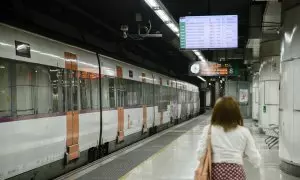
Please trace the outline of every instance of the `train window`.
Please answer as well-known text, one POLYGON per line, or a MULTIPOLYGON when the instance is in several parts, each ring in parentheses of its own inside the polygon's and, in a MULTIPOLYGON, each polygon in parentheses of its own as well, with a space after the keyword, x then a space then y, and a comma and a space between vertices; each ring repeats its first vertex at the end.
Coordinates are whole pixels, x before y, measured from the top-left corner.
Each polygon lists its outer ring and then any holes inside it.
POLYGON ((159 107, 159 111, 165 111, 167 110, 168 100, 168 87, 162 86, 160 86, 160 94, 159 105, 158 109, 159 107))
POLYGON ((180 103, 184 103, 183 92, 183 90, 179 90, 179 101, 180 103))
POLYGON ((191 92, 191 102, 193 102, 193 104, 196 100, 195 97, 196 99, 195 94, 194 92, 191 92))
POLYGON ((98 79, 99 75, 97 74, 92 74, 91 83, 91 103, 92 109, 99 109, 100 105, 99 92, 99 77, 98 79))
POLYGON ((148 93, 152 95, 149 96, 149 95, 146 96, 150 99, 148 99, 149 101, 148 105, 153 106, 154 104, 153 94, 154 92, 154 86, 153 88, 154 85, 153 84, 149 84, 149 88, 147 89, 149 89, 148 93))
POLYGON ((140 91, 139 86, 140 82, 133 81, 132 84, 132 106, 136 106, 140 104, 140 95, 139 91, 140 93, 139 89, 140 91))
POLYGON ((29 64, 21 63, 17 63, 13 68, 15 67, 16 79, 16 96, 17 100, 16 107, 17 115, 26 115, 35 114, 34 103, 34 88, 35 84, 36 76, 33 66, 29 64))
POLYGON ((66 73, 64 84, 64 95, 65 93, 64 101, 66 104, 66 110, 69 111, 80 110, 81 103, 80 102, 80 98, 77 96, 80 95, 78 91, 80 90, 79 85, 79 72, 72 70, 65 70, 65 75, 66 73))
POLYGON ((108 77, 105 76, 102 80, 101 82, 102 94, 102 107, 105 108, 115 108, 115 84, 114 78, 108 77))
POLYGON ((90 73, 86 72, 80 72, 80 81, 79 79, 80 87, 80 92, 81 108, 82 110, 91 109, 91 84, 90 73))
POLYGON ((178 92, 178 103, 181 104, 182 102, 182 92, 179 88, 177 92, 178 92))
POLYGON ((153 84, 146 84, 146 87, 144 95, 146 100, 145 104, 149 106, 153 106, 153 84))
POLYGON ((175 102, 177 102, 178 98, 177 100, 177 95, 176 88, 172 88, 172 100, 175 102))
POLYGON ((125 80, 125 87, 126 91, 125 95, 126 93, 125 98, 125 107, 131 107, 133 104, 133 81, 129 80, 125 80))
POLYGON ((154 88, 155 100, 154 105, 157 106, 159 105, 160 99, 160 86, 158 85, 154 85, 155 87, 154 88))
POLYGON ((47 68, 44 66, 35 66, 34 69, 35 84, 35 88, 33 89, 34 95, 34 104, 35 114, 43 114, 52 112, 52 100, 51 93, 52 95, 51 85, 51 81, 48 68, 47 68))
POLYGON ((131 91, 132 95, 132 106, 137 106, 139 103, 139 95, 138 91, 139 92, 137 88, 138 88, 138 83, 140 82, 132 81, 132 93, 131 91))
POLYGON ((124 83, 124 107, 131 107, 133 103, 132 100, 133 102, 132 87, 132 82, 131 80, 123 79, 124 83))
POLYGON ((63 87, 62 85, 64 82, 64 70, 62 69, 51 67, 50 66, 49 70, 51 82, 52 92, 52 112, 65 112, 65 107, 63 99, 64 95, 63 87))
POLYGON ((105 108, 110 108, 109 93, 109 78, 108 78, 104 76, 104 77, 101 81, 102 95, 101 93, 102 99, 102 107, 105 108))
POLYGON ((131 80, 125 80, 124 88, 125 90, 125 107, 136 107, 140 105, 143 105, 144 100, 143 93, 144 93, 142 87, 142 83, 140 82, 135 81, 131 80))
POLYGON ((1 100, 0 109, 0 116, 17 116, 39 114, 44 114, 58 112, 64 112, 64 103, 63 105, 64 92, 62 87, 63 81, 63 69, 61 69, 26 63, 16 62, 7 62, 0 59, 0 102, 1 100), (16 114, 12 114, 13 111, 16 114))
POLYGON ((182 103, 186 103, 185 98, 185 90, 179 90, 179 96, 180 94, 179 99, 179 101, 182 105, 182 103))
POLYGON ((109 108, 109 94, 108 96, 109 92, 108 80, 105 76, 101 81, 101 91, 102 107, 105 108, 109 108))
POLYGON ((133 84, 133 106, 141 105, 140 104, 140 85, 139 87, 140 83, 141 82, 138 82, 134 81, 133 84))
POLYGON ((11 89, 11 85, 9 80, 10 68, 8 63, 0 59, 0 103, 0 117, 6 117, 11 116, 11 93, 10 95, 11 89))
POLYGON ((126 92, 125 85, 125 80, 120 78, 116 78, 115 81, 116 97, 116 103, 117 107, 124 107, 125 103, 125 97, 126 93, 124 92, 126 92))
POLYGON ((67 111, 72 111, 72 98, 71 94, 72 96, 71 90, 72 92, 72 78, 73 74, 72 70, 65 70, 64 83, 64 87, 63 91, 65 95, 63 101, 65 102, 66 110, 67 111))
POLYGON ((141 86, 142 88, 142 94, 141 105, 148 105, 147 102, 148 104, 147 100, 147 96, 150 96, 146 93, 148 92, 148 84, 143 82, 141 86))
POLYGON ((186 89, 185 91, 185 103, 189 103, 188 94, 189 93, 186 89))
POLYGON ((109 100, 110 108, 115 108, 115 103, 116 105, 115 100, 115 86, 114 82, 115 84, 115 79, 111 78, 108 79, 109 87, 109 100))
POLYGON ((142 91, 141 94, 142 92, 141 105, 147 105, 147 96, 146 98, 147 94, 147 87, 148 89, 147 85, 149 84, 142 82, 141 87, 142 87, 142 91))
POLYGON ((73 75, 72 82, 72 99, 73 97, 72 102, 73 110, 79 110, 81 109, 80 96, 79 92, 80 88, 79 81, 79 72, 77 71, 72 71, 73 75))
POLYGON ((50 69, 44 66, 30 64, 21 63, 13 64, 12 68, 16 75, 12 80, 16 86, 16 109, 17 115, 45 114, 55 112, 63 109, 61 104, 59 109, 59 103, 60 105, 59 98, 61 101, 61 96, 57 93, 61 92, 61 88, 59 91, 58 82, 58 78, 53 78, 50 73, 50 69))

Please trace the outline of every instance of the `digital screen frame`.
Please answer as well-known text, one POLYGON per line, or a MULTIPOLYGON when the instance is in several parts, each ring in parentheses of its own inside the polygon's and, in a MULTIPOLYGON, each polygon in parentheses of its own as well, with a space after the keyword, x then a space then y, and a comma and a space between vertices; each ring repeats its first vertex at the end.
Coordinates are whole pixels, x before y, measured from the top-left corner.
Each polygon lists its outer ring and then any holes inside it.
POLYGON ((179 21, 180 31, 180 50, 209 49, 225 49, 238 48, 238 15, 213 15, 211 16, 191 16, 181 17, 179 21))

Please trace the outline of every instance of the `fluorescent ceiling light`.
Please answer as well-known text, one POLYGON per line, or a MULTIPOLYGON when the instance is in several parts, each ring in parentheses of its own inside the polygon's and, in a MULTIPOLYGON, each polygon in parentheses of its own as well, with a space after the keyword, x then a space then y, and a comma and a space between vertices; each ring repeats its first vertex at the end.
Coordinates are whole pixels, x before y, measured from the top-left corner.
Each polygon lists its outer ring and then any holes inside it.
POLYGON ((204 82, 206 82, 206 80, 200 76, 196 76, 204 82))
POLYGON ((198 58, 202 61, 206 61, 206 59, 201 55, 202 56, 198 56, 198 58))
POLYGON ((195 53, 195 55, 197 55, 199 57, 201 57, 201 53, 197 51, 193 53, 195 53))
POLYGON ((173 23, 170 23, 166 25, 175 33, 178 33, 179 31, 178 27, 174 24, 173 23))
MULTIPOLYGON (((172 19, 171 20, 172 16, 167 12, 163 9, 165 9, 164 6, 160 0, 144 0, 146 4, 150 7, 163 22, 175 33, 177 37, 180 37, 179 30, 179 29, 176 22, 172 19)), ((205 61, 205 59, 200 51, 196 50, 193 50, 194 54, 202 61, 205 61)))
POLYGON ((145 1, 148 5, 149 6, 152 8, 159 7, 158 2, 157 4, 156 0, 145 0, 145 1))
POLYGON ((156 10, 155 12, 160 18, 163 22, 169 22, 170 20, 169 16, 168 16, 164 10, 156 10))
POLYGON ((197 57, 202 61, 205 61, 205 59, 202 55, 202 53, 197 50, 192 50, 197 57))

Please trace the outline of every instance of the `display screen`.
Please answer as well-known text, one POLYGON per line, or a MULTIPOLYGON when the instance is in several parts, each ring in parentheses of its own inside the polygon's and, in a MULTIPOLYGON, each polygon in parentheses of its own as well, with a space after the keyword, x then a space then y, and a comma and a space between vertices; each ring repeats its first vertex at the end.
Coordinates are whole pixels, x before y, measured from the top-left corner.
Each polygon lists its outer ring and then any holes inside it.
POLYGON ((193 76, 237 76, 239 73, 239 68, 237 64, 235 63, 225 63, 227 62, 222 63, 218 63, 205 61, 206 62, 198 61, 200 62, 196 62, 190 65, 190 75, 193 76))
POLYGON ((217 49, 234 48, 238 47, 238 15, 223 15, 221 16, 193 16, 181 17, 179 22, 180 26, 180 49, 217 49))

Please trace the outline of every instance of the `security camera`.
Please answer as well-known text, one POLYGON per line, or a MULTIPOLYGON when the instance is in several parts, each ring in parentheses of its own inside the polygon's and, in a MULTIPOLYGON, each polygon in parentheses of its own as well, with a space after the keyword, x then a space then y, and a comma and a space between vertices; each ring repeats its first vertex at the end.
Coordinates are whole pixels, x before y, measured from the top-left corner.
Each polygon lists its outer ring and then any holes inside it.
POLYGON ((129 28, 128 25, 121 25, 121 31, 126 32, 127 32, 129 28))
POLYGON ((128 25, 121 25, 121 28, 120 29, 123 33, 123 37, 125 40, 128 36, 128 32, 129 28, 128 25))

